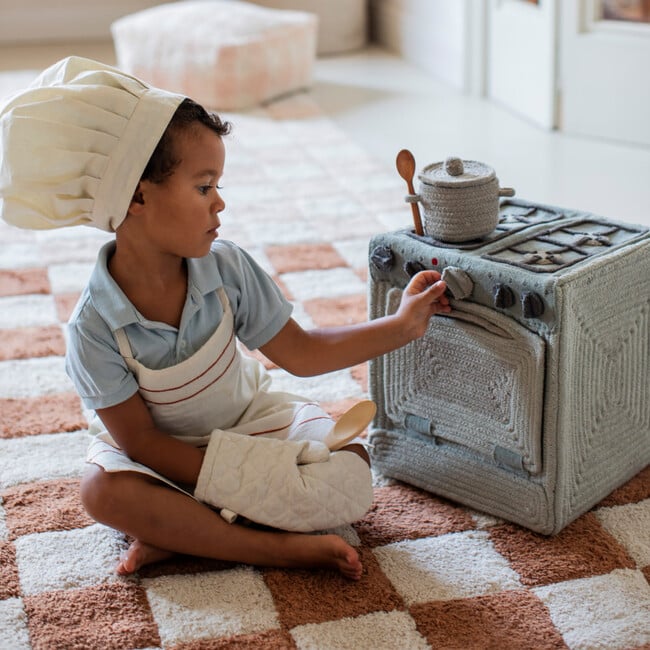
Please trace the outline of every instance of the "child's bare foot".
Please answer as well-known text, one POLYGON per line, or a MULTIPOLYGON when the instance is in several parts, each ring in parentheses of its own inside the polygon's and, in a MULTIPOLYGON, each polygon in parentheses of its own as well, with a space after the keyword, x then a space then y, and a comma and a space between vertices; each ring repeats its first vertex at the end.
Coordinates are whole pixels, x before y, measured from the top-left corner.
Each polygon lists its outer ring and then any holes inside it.
POLYGON ((129 575, 134 573, 140 568, 145 565, 164 560, 175 554, 172 552, 135 540, 122 555, 115 571, 119 575, 129 575))
POLYGON ((357 551, 342 540, 346 548, 342 547, 336 551, 335 558, 336 568, 346 577, 353 580, 358 580, 362 577, 363 567, 357 551))
POLYGON ((315 554, 312 566, 320 566, 327 567, 339 570, 343 576, 349 579, 356 580, 360 579, 364 570, 357 551, 338 535, 317 535, 315 536, 306 536, 306 540, 308 539, 316 543, 314 548, 315 554))
MULTIPOLYGON (((338 535, 299 535, 300 554, 285 563, 289 566, 304 567, 306 568, 323 567, 336 569, 345 577, 352 580, 359 580, 362 575, 363 567, 357 551, 338 535)), ((142 566, 167 559, 175 553, 135 540, 121 557, 115 570, 118 575, 130 575, 136 572, 142 566)), ((281 560, 278 565, 286 564, 281 560)), ((279 533, 270 533, 275 536, 279 533)))

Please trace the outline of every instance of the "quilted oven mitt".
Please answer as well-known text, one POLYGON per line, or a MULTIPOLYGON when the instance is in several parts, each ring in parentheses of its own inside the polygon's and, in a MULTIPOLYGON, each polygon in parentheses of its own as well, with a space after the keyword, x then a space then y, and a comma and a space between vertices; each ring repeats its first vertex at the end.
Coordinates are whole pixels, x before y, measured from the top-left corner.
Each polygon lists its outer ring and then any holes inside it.
POLYGON ((232 511, 258 523, 289 531, 308 532, 327 529, 350 523, 362 517, 371 505, 373 496, 370 468, 357 454, 344 451, 330 453, 325 444, 314 441, 290 441, 249 436, 220 430, 213 430, 195 490, 195 498, 215 507, 232 511))

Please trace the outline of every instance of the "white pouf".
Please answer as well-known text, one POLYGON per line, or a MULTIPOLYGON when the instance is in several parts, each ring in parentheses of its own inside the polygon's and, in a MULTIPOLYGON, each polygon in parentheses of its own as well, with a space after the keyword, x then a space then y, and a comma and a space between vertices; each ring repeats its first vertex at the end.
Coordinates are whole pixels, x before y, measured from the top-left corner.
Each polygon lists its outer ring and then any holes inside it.
POLYGON ((209 108, 224 110, 243 109, 310 85, 316 52, 317 32, 317 17, 307 12, 289 11, 262 8, 248 3, 223 0, 198 0, 164 4, 126 16, 114 22, 111 26, 119 68, 157 87, 184 94, 209 108))

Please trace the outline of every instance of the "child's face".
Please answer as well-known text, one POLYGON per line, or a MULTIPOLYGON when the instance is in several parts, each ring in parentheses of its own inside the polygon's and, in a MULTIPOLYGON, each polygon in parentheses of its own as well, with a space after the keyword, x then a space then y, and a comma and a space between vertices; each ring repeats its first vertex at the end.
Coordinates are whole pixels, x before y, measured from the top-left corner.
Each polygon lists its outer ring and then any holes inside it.
POLYGON ((207 254, 213 241, 218 237, 217 230, 221 223, 218 215, 226 206, 218 192, 217 184, 223 173, 225 150, 221 137, 203 125, 197 124, 175 135, 174 148, 177 157, 180 161, 169 178, 158 184, 147 181, 139 183, 144 203, 141 218, 147 240, 159 249, 161 253, 171 254, 183 257, 201 257, 207 254))

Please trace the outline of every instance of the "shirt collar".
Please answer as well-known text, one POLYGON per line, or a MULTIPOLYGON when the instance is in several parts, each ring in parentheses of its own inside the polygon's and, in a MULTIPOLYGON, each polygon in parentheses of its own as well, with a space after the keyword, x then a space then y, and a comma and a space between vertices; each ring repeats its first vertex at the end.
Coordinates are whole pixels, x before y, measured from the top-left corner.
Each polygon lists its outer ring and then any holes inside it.
MULTIPOLYGON (((88 288, 94 306, 113 331, 134 323, 150 327, 151 323, 139 313, 109 273, 108 268, 108 261, 115 249, 115 241, 110 241, 100 249, 97 260, 89 281, 88 288)), ((201 258, 187 258, 188 274, 188 294, 197 307, 203 304, 203 296, 214 291, 223 285, 223 281, 219 272, 213 252, 201 258)))

